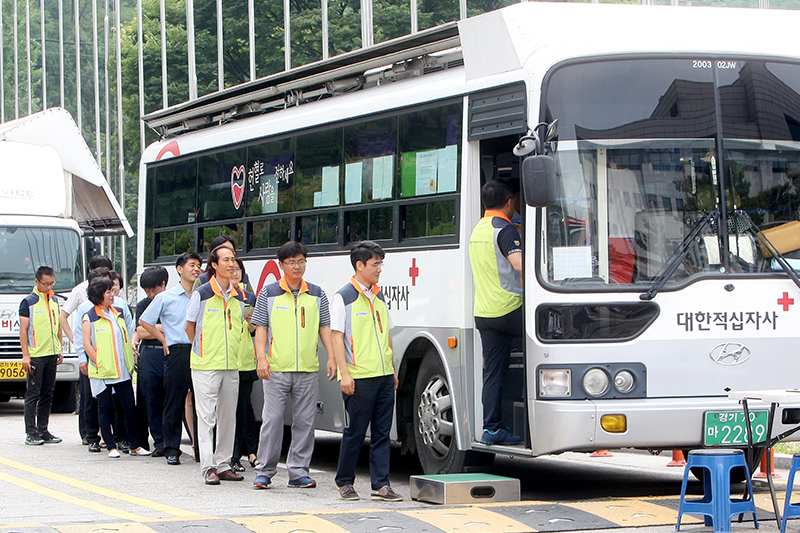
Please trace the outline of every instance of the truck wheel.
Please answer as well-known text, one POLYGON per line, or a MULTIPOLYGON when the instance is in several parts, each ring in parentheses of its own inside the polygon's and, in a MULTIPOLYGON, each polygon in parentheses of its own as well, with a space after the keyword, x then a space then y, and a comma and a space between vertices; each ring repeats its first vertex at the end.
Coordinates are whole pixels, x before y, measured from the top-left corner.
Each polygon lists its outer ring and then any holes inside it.
POLYGON ((57 382, 54 389, 51 411, 54 413, 72 413, 77 410, 78 386, 78 382, 57 382))

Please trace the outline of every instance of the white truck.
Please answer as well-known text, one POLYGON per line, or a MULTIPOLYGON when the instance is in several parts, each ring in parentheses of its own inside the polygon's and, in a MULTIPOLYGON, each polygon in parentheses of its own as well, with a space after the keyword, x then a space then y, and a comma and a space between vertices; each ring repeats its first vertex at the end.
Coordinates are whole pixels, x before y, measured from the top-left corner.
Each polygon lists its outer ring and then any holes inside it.
MULTIPOLYGON (((85 271, 84 235, 89 237, 124 233, 132 237, 131 229, 101 172, 70 115, 64 109, 54 108, 14 121, 0 124, 0 402, 24 395, 26 385, 19 336, 20 325, 18 311, 20 302, 33 288, 36 269, 44 264, 55 270, 55 293, 65 297, 73 287, 83 280, 85 271)), ((65 355, 63 363, 58 366, 53 402, 53 412, 70 412, 76 410, 79 370, 76 353, 64 335, 65 355)))

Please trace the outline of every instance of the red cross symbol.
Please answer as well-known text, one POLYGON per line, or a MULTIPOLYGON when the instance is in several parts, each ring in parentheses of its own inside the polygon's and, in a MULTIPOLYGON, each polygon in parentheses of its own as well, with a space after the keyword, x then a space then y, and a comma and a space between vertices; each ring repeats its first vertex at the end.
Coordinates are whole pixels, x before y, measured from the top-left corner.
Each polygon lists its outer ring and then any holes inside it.
POLYGON ((789 310, 789 306, 794 304, 794 299, 788 297, 788 292, 784 292, 782 298, 778 299, 777 302, 778 304, 783 306, 783 310, 784 312, 789 310))
POLYGON ((419 270, 417 266, 416 268, 416 259, 412 257, 412 265, 409 269, 409 275, 412 279, 412 286, 415 286, 416 279, 419 275, 419 270))

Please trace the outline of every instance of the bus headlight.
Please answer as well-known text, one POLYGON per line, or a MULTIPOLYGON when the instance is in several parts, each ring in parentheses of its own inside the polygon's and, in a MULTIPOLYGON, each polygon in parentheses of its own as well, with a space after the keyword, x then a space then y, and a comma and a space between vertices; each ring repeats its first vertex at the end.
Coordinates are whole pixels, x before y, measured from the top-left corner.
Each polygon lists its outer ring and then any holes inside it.
POLYGON ((626 393, 630 392, 633 388, 635 384, 635 380, 633 374, 627 370, 623 370, 618 372, 615 376, 614 381, 614 385, 617 391, 621 393, 626 393))
POLYGON ((571 396, 571 369, 546 368, 539 370, 539 397, 567 397, 571 396))
POLYGON ((604 370, 595 367, 588 370, 583 377, 583 387, 587 394, 594 396, 602 396, 608 389, 610 382, 609 376, 604 370))

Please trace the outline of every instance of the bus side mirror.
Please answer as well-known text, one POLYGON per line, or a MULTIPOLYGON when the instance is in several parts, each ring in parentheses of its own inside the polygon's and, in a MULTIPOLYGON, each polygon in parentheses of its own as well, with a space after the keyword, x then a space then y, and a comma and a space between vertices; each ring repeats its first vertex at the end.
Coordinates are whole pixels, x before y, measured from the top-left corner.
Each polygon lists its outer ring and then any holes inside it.
POLYGON ((522 180, 524 191, 524 196, 526 204, 531 207, 546 207, 555 203, 556 199, 556 166, 553 158, 545 155, 534 155, 524 159, 522 165, 522 180))

